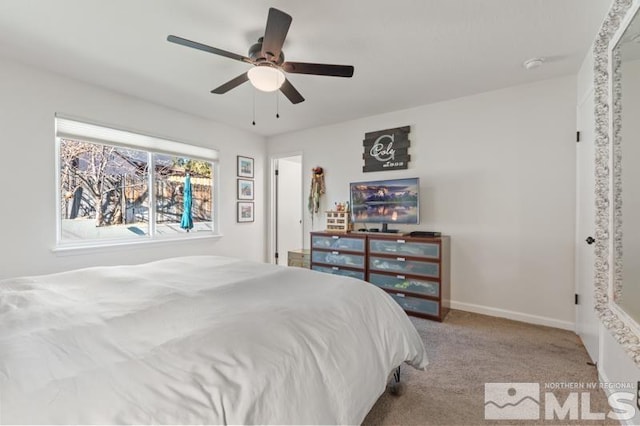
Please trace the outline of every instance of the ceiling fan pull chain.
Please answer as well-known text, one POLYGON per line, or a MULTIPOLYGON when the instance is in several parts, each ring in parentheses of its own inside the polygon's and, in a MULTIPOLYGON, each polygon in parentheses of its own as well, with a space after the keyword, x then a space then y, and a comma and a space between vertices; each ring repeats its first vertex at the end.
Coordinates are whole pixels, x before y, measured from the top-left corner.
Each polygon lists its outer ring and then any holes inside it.
POLYGON ((256 111, 255 104, 255 87, 252 91, 253 97, 253 118, 252 125, 254 126, 256 125, 255 118, 255 109, 256 111))
POLYGON ((279 118, 279 94, 277 90, 276 93, 276 118, 279 118))

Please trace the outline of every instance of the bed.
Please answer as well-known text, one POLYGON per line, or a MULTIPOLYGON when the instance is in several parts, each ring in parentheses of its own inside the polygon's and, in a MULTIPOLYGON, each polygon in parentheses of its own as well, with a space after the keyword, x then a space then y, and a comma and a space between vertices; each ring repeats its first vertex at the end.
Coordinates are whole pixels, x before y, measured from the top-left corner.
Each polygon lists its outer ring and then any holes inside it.
POLYGON ((312 271, 215 256, 188 256, 131 266, 95 267, 50 275, 0 280, 0 424, 359 424, 385 389, 390 372, 405 362, 421 370, 428 364, 422 340, 402 309, 383 290, 362 281, 312 271))

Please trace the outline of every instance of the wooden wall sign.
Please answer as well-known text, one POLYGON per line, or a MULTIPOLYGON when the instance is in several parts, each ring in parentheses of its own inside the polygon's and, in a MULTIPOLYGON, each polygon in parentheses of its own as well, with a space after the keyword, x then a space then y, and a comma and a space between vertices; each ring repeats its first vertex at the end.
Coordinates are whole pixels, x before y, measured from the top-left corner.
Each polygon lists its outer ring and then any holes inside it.
POLYGON ((363 157, 364 161, 363 172, 384 171, 388 170, 407 169, 410 158, 408 154, 408 149, 410 145, 410 141, 408 137, 410 132, 410 126, 396 128, 366 133, 363 142, 364 150, 363 157))

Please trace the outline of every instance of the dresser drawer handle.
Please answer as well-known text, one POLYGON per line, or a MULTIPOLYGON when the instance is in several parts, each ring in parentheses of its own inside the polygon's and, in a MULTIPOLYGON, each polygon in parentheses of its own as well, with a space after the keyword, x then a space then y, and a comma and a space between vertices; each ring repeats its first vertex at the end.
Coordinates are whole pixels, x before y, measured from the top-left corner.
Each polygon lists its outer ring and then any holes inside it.
POLYGON ((334 267, 331 268, 331 269, 336 271, 341 270, 339 268, 334 266, 334 267))
POLYGON ((335 255, 339 255, 339 252, 337 251, 332 251, 332 254, 335 255))
POLYGON ((399 257, 398 256, 397 261, 403 262, 407 260, 403 257, 399 257))
POLYGON ((405 296, 405 294, 403 293, 396 293, 395 295, 398 297, 404 298, 405 296))
POLYGON ((397 275, 396 278, 404 280, 405 278, 405 276, 403 275, 397 275))
POLYGON ((406 243, 405 242, 405 240, 399 239, 398 238, 397 243, 402 244, 406 243))
POLYGON ((333 239, 339 239, 340 237, 336 235, 332 236, 333 239))

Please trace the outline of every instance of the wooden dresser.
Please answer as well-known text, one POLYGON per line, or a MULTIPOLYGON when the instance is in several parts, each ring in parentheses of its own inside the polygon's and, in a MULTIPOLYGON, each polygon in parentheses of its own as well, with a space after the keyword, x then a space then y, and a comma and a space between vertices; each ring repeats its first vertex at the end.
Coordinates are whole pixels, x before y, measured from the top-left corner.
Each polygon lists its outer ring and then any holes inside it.
POLYGON ((448 312, 450 300, 450 268, 449 264, 450 252, 449 237, 425 238, 373 233, 365 234, 356 233, 338 234, 323 232, 312 232, 311 237, 311 269, 363 279, 385 290, 411 315, 442 321, 448 312))

